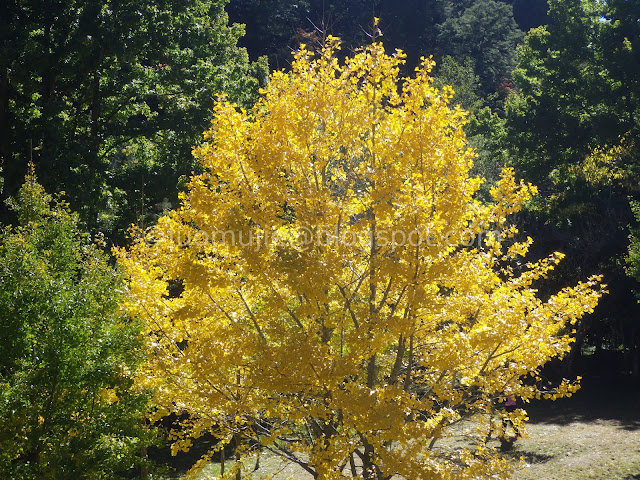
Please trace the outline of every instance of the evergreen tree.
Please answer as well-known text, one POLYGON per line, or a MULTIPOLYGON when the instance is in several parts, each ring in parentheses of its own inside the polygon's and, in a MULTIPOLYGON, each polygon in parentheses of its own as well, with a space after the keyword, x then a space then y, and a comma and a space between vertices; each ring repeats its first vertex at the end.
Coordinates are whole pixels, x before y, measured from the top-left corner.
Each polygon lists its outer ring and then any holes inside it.
POLYGON ((481 86, 480 93, 485 97, 499 90, 500 86, 510 81, 512 69, 515 65, 515 49, 517 44, 523 36, 513 17, 513 10, 511 6, 495 0, 483 0, 474 2, 458 16, 450 16, 440 27, 438 38, 438 51, 442 54, 447 54, 457 58, 469 57, 475 62, 475 73, 479 76, 481 86))
POLYGON ((547 13, 548 9, 548 4, 547 0, 514 0, 512 5, 513 5, 514 18, 522 31, 526 32, 533 28, 547 24, 549 20, 547 13))

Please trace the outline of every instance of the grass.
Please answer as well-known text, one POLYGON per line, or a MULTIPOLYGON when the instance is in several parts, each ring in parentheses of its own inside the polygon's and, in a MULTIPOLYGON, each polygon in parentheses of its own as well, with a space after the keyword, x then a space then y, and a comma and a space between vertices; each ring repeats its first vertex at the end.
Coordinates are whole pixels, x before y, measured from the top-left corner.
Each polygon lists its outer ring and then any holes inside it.
MULTIPOLYGON (((520 458, 524 460, 523 467, 515 470, 512 480, 640 480, 640 385, 628 381, 592 378, 583 382, 583 388, 571 398, 558 400, 533 403, 525 407, 530 418, 527 428, 528 436, 517 441, 508 455, 512 457, 515 465, 520 465, 520 458)), ((285 464, 275 457, 263 456, 260 461, 259 475, 273 475, 275 479, 308 480, 312 477, 294 466, 285 464)), ((214 462, 199 476, 198 480, 213 478, 219 474, 220 466, 214 462)), ((183 474, 188 466, 186 461, 179 468, 183 474)), ((255 459, 246 469, 253 470, 255 459)))

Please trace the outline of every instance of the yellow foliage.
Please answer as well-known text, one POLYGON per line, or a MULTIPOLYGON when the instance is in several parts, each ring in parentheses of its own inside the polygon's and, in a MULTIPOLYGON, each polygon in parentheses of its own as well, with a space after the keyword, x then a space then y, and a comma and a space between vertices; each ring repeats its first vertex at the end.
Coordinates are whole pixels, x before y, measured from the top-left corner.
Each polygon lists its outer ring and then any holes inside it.
POLYGON ((629 156, 634 146, 629 133, 621 137, 618 144, 611 146, 597 147, 580 163, 569 168, 569 173, 577 178, 582 179, 589 184, 594 185, 608 185, 614 182, 625 182, 634 180, 625 168, 625 157, 629 156))
MULTIPOLYGON (((439 92, 430 84, 431 59, 424 59, 413 78, 399 79, 403 54, 387 55, 377 42, 340 63, 334 54, 339 42, 331 37, 318 57, 302 47, 290 73, 275 72, 260 102, 248 113, 220 98, 204 145, 194 150, 205 172, 192 178, 180 208, 171 212, 127 251, 118 251, 120 264, 129 278, 128 313, 146 320, 150 358, 138 381, 155 389, 159 412, 189 413, 191 425, 185 436, 177 436, 175 450, 189 448, 191 438, 208 429, 224 439, 250 439, 325 479, 356 475, 379 479, 397 475, 410 479, 508 478, 508 462, 486 443, 495 406, 506 394, 528 401, 541 393, 525 377, 567 351, 572 341, 566 327, 595 307, 601 292, 597 277, 541 301, 530 285, 560 261, 560 254, 531 263, 514 273, 507 263, 525 255, 532 240, 515 243, 509 239, 518 232, 507 221, 536 190, 518 181, 508 168, 492 192, 494 202, 485 205, 474 197, 482 179, 469 176, 474 155, 463 134, 465 112, 449 105, 450 91, 439 92), (463 446, 444 441, 463 421, 476 422, 480 433, 463 446)), ((553 395, 569 395, 574 387, 564 383, 553 395)), ((513 416, 518 425, 527 420, 523 411, 513 416)))

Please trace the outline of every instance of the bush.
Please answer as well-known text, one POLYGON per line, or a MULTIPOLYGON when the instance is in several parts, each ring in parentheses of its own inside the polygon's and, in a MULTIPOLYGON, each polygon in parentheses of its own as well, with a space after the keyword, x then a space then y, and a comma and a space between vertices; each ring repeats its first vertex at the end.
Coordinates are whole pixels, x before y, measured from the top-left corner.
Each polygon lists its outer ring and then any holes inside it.
POLYGON ((142 413, 146 408, 148 397, 131 389, 132 374, 141 360, 140 331, 137 324, 123 319, 119 312, 120 277, 109 264, 107 256, 80 230, 77 218, 62 201, 54 201, 46 194, 33 175, 29 175, 11 206, 18 213, 19 227, 5 226, 0 233, 0 477, 16 479, 114 479, 141 462, 138 453, 151 436, 144 426, 142 413))

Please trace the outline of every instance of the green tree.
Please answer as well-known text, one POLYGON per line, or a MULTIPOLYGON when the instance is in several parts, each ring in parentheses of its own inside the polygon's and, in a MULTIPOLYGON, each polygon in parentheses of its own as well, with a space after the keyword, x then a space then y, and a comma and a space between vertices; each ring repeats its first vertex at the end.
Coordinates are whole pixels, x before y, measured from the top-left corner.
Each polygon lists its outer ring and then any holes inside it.
POLYGON ((599 2, 592 0, 550 1, 550 15, 553 20, 549 25, 533 29, 518 52, 518 65, 513 74, 517 90, 507 101, 507 121, 508 137, 516 164, 523 175, 540 186, 547 200, 538 209, 549 222, 572 229, 578 225, 603 226, 603 239, 617 231, 618 240, 606 242, 609 246, 622 244, 619 234, 626 235, 626 226, 632 219, 626 197, 637 194, 633 180, 638 170, 637 140, 640 129, 640 51, 639 2, 599 2))
POLYGON ((483 102, 481 98, 478 94, 479 84, 479 77, 474 73, 475 68, 473 60, 468 57, 464 57, 457 60, 453 57, 449 55, 445 55, 436 66, 434 81, 434 85, 439 88, 449 85, 453 88, 454 92, 452 100, 452 104, 458 104, 466 110, 473 113, 478 111, 483 102))
POLYGON ((518 52, 518 65, 513 74, 516 88, 506 104, 506 125, 512 156, 520 174, 539 185, 542 195, 530 206, 527 230, 544 240, 537 245, 545 251, 562 249, 573 259, 556 272, 555 282, 563 282, 595 271, 604 272, 612 294, 602 302, 592 322, 579 330, 576 352, 583 338, 597 348, 606 345, 635 349, 640 337, 632 325, 639 312, 632 292, 633 285, 622 267, 628 244, 628 225, 635 222, 627 198, 638 196, 638 137, 640 122, 640 37, 639 32, 640 4, 637 0, 601 2, 593 0, 553 1, 549 3, 551 20, 548 25, 531 30, 518 52))
POLYGON ((472 170, 474 174, 481 176, 486 180, 479 190, 485 199, 490 199, 489 191, 499 179, 502 168, 510 162, 506 145, 506 131, 504 127, 504 120, 488 106, 490 98, 482 98, 479 94, 479 78, 474 72, 474 63, 470 58, 466 57, 459 62, 451 56, 446 55, 441 59, 440 64, 436 65, 436 72, 434 78, 434 85, 440 89, 450 85, 453 89, 452 104, 458 104, 470 114, 465 130, 469 142, 477 153, 472 170))
MULTIPOLYGON (((636 227, 631 229, 630 234, 630 242, 628 252, 626 259, 627 274, 637 282, 640 282, 640 228, 636 227)), ((640 373, 640 341, 637 341, 632 344, 631 351, 633 372, 637 375, 640 373)), ((633 201, 631 206, 636 222, 640 225, 640 205, 637 201, 633 201)), ((632 332, 632 338, 637 338, 640 334, 640 326, 635 322, 630 325, 632 332)), ((640 303, 640 293, 636 284, 635 294, 637 299, 640 303)))
POLYGON ((0 14, 0 158, 5 167, 6 185, 5 197, 13 195, 25 174, 27 162, 32 158, 44 187, 50 191, 66 190, 71 205, 90 229, 116 230, 142 218, 165 197, 174 201, 179 176, 190 174, 194 166, 191 149, 208 123, 214 99, 218 93, 225 92, 242 104, 252 103, 260 78, 267 72, 264 63, 250 66, 246 53, 235 45, 243 31, 240 26, 228 26, 223 0, 141 1, 112 2, 107 0, 42 1, 15 1, 2 2, 0 14))
POLYGON ((515 64, 515 51, 516 45, 522 38, 522 33, 519 29, 514 19, 512 6, 495 0, 482 0, 473 3, 462 11, 459 16, 450 16, 440 27, 438 38, 438 51, 459 58, 469 57, 475 62, 476 73, 479 77, 481 86, 480 93, 485 96, 497 91, 500 85, 509 81, 511 71, 515 64))
POLYGON ((518 64, 513 76, 519 93, 508 98, 508 124, 511 139, 518 154, 519 164, 530 178, 543 179, 554 169, 566 167, 587 156, 595 147, 617 144, 621 136, 628 132, 637 135, 640 119, 640 39, 639 30, 640 6, 638 2, 598 2, 594 0, 550 1, 550 15, 553 20, 549 25, 533 29, 518 52, 518 64))
POLYGON ((131 390, 131 375, 140 361, 140 332, 136 324, 124 319, 119 313, 120 277, 109 265, 106 256, 79 229, 77 215, 71 213, 62 201, 53 201, 30 174, 19 191, 13 206, 19 220, 19 226, 2 228, 0 239, 0 477, 16 479, 115 479, 141 462, 137 455, 149 439, 149 434, 143 427, 143 413, 148 404, 146 396, 131 390))

